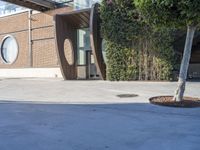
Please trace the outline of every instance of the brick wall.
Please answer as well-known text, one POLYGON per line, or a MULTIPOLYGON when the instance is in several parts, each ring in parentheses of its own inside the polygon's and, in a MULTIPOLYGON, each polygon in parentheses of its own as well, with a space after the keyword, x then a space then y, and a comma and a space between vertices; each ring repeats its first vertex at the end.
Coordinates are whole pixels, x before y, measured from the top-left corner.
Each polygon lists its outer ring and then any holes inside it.
POLYGON ((54 67, 58 66, 58 61, 55 47, 55 43, 54 28, 53 17, 42 13, 40 13, 32 15, 31 28, 32 26, 32 39, 33 43, 32 47, 33 57, 33 67, 54 67))
POLYGON ((0 58, 0 68, 21 68, 28 67, 28 13, 19 13, 21 14, 9 16, 1 18, 0 19, 0 40, 2 43, 3 38, 8 35, 11 35, 15 37, 18 43, 19 49, 19 51, 17 59, 13 64, 5 64, 0 58))
POLYGON ((51 40, 35 41, 33 43, 33 47, 32 45, 33 53, 33 67, 54 67, 58 66, 58 61, 56 56, 57 56, 55 49, 55 43, 54 39, 49 39, 51 40))
POLYGON ((25 13, 21 13, 13 15, 12 15, 5 17, 1 17, 0 20, 0 25, 1 29, 0 30, 0 34, 6 33, 5 34, 18 31, 24 30, 28 30, 28 14, 26 11, 25 13))
MULTIPOLYGON (((31 23, 32 53, 32 67, 58 67, 58 63, 55 46, 53 19, 53 17, 51 16, 40 13, 36 13, 31 15, 31 23)), ((18 57, 16 61, 12 64, 5 64, 0 58, 0 68, 25 68, 30 67, 29 48, 29 25, 28 12, 25 12, 17 14, 0 18, 0 43, 5 36, 10 35, 14 36, 16 39, 18 43, 19 49, 18 57)))

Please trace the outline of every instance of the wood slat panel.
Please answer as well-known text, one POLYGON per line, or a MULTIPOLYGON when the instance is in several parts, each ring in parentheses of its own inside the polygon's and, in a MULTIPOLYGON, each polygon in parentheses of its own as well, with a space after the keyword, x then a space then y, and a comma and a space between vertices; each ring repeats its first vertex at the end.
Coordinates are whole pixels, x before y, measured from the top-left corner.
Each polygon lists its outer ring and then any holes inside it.
POLYGON ((66 59, 65 57, 64 50, 64 43, 65 39, 68 39, 71 43, 71 49, 74 55, 74 62, 76 62, 77 58, 77 37, 76 33, 77 29, 90 27, 90 37, 92 50, 96 64, 96 66, 99 72, 102 79, 106 79, 106 65, 103 58, 102 49, 102 39, 100 33, 100 18, 98 10, 99 5, 95 4, 92 8, 91 10, 85 9, 87 10, 82 10, 69 12, 55 16, 56 39, 58 58, 60 62, 60 66, 63 76, 65 80, 76 79, 77 77, 77 67, 75 63, 73 64, 69 64, 66 59))
POLYGON ((100 32, 100 16, 98 10, 99 4, 94 4, 91 11, 90 22, 90 36, 92 51, 95 59, 96 65, 97 68, 100 73, 101 78, 105 80, 106 78, 106 65, 103 58, 102 47, 102 40, 100 32))
POLYGON ((71 45, 69 48, 71 48, 70 50, 73 54, 75 56, 72 56, 74 60, 76 60, 77 53, 76 48, 77 50, 77 38, 76 31, 72 26, 72 24, 67 23, 64 17, 60 15, 56 15, 54 19, 55 19, 56 40, 57 50, 57 54, 59 61, 61 71, 64 79, 66 80, 70 80, 75 79, 77 78, 77 74, 75 61, 74 61, 72 65, 70 62, 68 62, 65 56, 64 43, 66 38, 67 39, 68 39, 71 45))

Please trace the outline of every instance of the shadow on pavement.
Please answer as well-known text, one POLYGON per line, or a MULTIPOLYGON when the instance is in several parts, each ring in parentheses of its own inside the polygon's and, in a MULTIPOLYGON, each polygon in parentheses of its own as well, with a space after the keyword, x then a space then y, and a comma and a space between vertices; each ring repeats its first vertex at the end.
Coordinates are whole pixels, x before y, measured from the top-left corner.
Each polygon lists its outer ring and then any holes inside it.
POLYGON ((152 149, 157 150, 164 149, 177 150, 177 147, 182 150, 195 149, 199 149, 200 131, 199 125, 200 123, 200 109, 198 108, 189 109, 171 108, 156 106, 146 103, 112 104, 71 104, 41 103, 18 101, 0 101, 0 150, 72 150, 102 150, 106 149, 113 150, 143 150, 152 149))

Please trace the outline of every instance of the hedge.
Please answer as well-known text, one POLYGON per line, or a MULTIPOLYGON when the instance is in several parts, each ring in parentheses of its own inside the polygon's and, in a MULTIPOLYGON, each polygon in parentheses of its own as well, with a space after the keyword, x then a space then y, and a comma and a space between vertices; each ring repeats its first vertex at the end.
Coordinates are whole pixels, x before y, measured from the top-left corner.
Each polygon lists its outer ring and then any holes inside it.
POLYGON ((172 34, 175 31, 172 29, 154 29, 149 26, 143 21, 142 17, 135 8, 134 4, 129 0, 103 0, 100 8, 100 12, 102 21, 101 28, 102 36, 106 42, 105 49, 106 47, 107 67, 107 76, 108 80, 116 81, 123 80, 172 80, 172 75, 173 67, 175 62, 173 44, 174 40, 172 34))

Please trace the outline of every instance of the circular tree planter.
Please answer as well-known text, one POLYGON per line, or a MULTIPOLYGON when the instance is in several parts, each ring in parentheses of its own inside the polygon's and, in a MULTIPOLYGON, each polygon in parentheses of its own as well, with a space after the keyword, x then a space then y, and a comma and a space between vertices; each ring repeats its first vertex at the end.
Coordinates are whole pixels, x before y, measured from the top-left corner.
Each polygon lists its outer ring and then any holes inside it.
POLYGON ((179 102, 173 101, 173 96, 156 96, 158 97, 153 97, 149 99, 150 103, 157 105, 165 106, 174 107, 190 108, 196 107, 200 107, 200 98, 186 97, 184 97, 183 101, 179 102))

